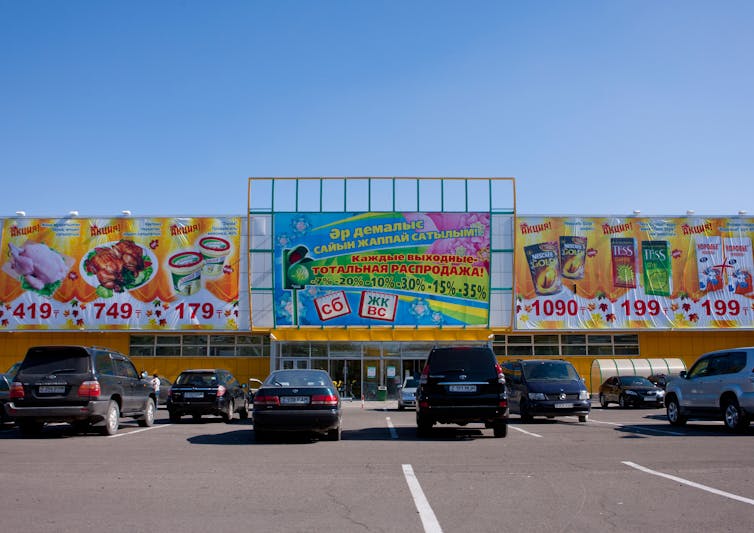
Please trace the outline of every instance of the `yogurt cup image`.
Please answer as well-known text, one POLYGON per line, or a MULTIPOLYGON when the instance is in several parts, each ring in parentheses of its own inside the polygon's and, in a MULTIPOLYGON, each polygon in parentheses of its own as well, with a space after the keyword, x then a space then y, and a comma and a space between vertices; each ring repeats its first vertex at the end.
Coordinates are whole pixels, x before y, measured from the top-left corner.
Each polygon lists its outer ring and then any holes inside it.
POLYGON ((231 250, 231 245, 229 241, 220 237, 214 236, 205 236, 199 240, 198 244, 200 252, 204 259, 203 274, 208 277, 216 277, 222 274, 225 261, 231 250))
POLYGON ((185 251, 174 254, 168 259, 168 267, 171 275, 173 286, 177 294, 184 296, 188 296, 197 293, 201 288, 201 276, 204 263, 204 258, 201 253, 190 251, 185 251))

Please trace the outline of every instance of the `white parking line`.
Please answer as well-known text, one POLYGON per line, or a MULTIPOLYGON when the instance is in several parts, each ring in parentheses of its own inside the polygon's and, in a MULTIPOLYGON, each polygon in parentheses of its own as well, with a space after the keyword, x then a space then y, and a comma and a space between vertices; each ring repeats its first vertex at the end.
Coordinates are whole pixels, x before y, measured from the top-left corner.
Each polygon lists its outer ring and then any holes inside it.
POLYGON ((697 483, 672 475, 667 474, 653 470, 629 461, 622 461, 622 463, 626 465, 649 474, 665 478, 699 489, 721 496, 742 502, 750 505, 754 505, 754 500, 749 498, 730 493, 704 485, 697 483))
POLYGON ((509 424, 508 427, 515 430, 534 437, 542 438, 542 435, 530 432, 515 426, 509 424))
POLYGON ((593 418, 588 421, 591 423, 609 425, 629 429, 636 432, 640 432, 644 431, 670 435, 681 436, 686 435, 683 433, 677 432, 657 429, 645 427, 640 427, 632 425, 628 425, 610 422, 594 420, 593 418))
POLYGON ((442 533, 442 530, 433 511, 426 498, 410 464, 403 464, 402 467, 404 475, 412 495, 416 508, 419 513, 425 533, 442 533))
POLYGON ((109 438, 114 438, 123 436, 130 435, 146 431, 153 429, 157 429, 169 426, 173 424, 160 424, 162 425, 157 425, 149 427, 143 428, 128 432, 118 433, 113 435, 107 437, 109 438))
POLYGON ((392 422, 390 417, 386 417, 386 421, 390 432, 391 438, 396 439, 398 438, 397 432, 392 422))

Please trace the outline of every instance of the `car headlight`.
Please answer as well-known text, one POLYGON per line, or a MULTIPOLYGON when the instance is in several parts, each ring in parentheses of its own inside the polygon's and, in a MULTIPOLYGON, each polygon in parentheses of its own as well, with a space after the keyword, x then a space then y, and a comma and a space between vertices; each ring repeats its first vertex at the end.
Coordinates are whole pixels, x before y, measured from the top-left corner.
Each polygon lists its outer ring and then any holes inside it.
POLYGON ((659 397, 663 397, 665 396, 665 392, 664 390, 660 390, 655 394, 659 397))
POLYGON ((579 393, 579 400, 588 400, 590 399, 590 395, 588 391, 584 390, 581 390, 579 393))
POLYGON ((531 400, 546 400, 546 397, 544 393, 529 392, 527 397, 531 400))
POLYGON ((627 390, 626 389, 625 394, 633 396, 638 396, 638 393, 635 391, 631 390, 627 390))

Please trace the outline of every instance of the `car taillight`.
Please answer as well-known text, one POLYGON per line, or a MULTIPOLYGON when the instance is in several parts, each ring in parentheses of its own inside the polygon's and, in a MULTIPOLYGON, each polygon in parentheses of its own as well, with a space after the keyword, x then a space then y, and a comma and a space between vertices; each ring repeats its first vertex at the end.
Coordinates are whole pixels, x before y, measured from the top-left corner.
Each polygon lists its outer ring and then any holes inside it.
POLYGON ((218 397, 222 397, 226 392, 226 388, 224 386, 220 385, 218 387, 216 396, 218 397))
POLYGON ((425 384, 428 382, 428 378, 430 370, 429 368, 429 364, 426 364, 424 367, 420 376, 420 384, 425 384))
POLYGON ((13 382, 11 385, 9 395, 10 400, 15 400, 24 399, 25 395, 23 384, 19 382, 13 382))
POLYGON ((499 383, 504 384, 505 382, 505 378, 502 369, 501 364, 497 363, 496 362, 495 369, 497 373, 497 378, 499 383))
POLYGON ((96 399, 100 397, 101 391, 100 383, 95 380, 91 381, 86 381, 82 383, 79 387, 78 392, 78 396, 82 398, 89 399, 96 399))
POLYGON ((258 391, 254 398, 254 405, 280 405, 279 397, 275 395, 271 395, 261 394, 258 391))
POLYGON ((508 406, 508 404, 507 399, 501 399, 499 402, 499 407, 502 408, 507 408, 508 406))
POLYGON ((336 406, 338 402, 337 396, 332 394, 327 395, 312 395, 310 402, 313 405, 321 405, 336 406))

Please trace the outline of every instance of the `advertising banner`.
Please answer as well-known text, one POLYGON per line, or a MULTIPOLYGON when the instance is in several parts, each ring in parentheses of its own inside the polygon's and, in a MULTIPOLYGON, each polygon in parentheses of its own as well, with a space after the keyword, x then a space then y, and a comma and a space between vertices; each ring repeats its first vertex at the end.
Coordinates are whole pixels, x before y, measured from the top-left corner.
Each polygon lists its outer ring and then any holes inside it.
POLYGON ((487 213, 278 213, 274 215, 275 269, 274 281, 276 326, 450 326, 487 325, 489 318, 490 217, 487 213))
POLYGON ((145 330, 238 329, 239 258, 240 254, 240 217, 216 218, 191 218, 35 219, 5 219, 2 230, 0 265, 0 330, 50 329, 59 330, 103 330, 122 329, 145 330))
POLYGON ((515 329, 663 329, 754 328, 754 302, 752 240, 754 233, 754 218, 739 217, 725 218, 686 217, 682 218, 638 217, 518 217, 516 223, 515 275, 516 307, 515 329))

